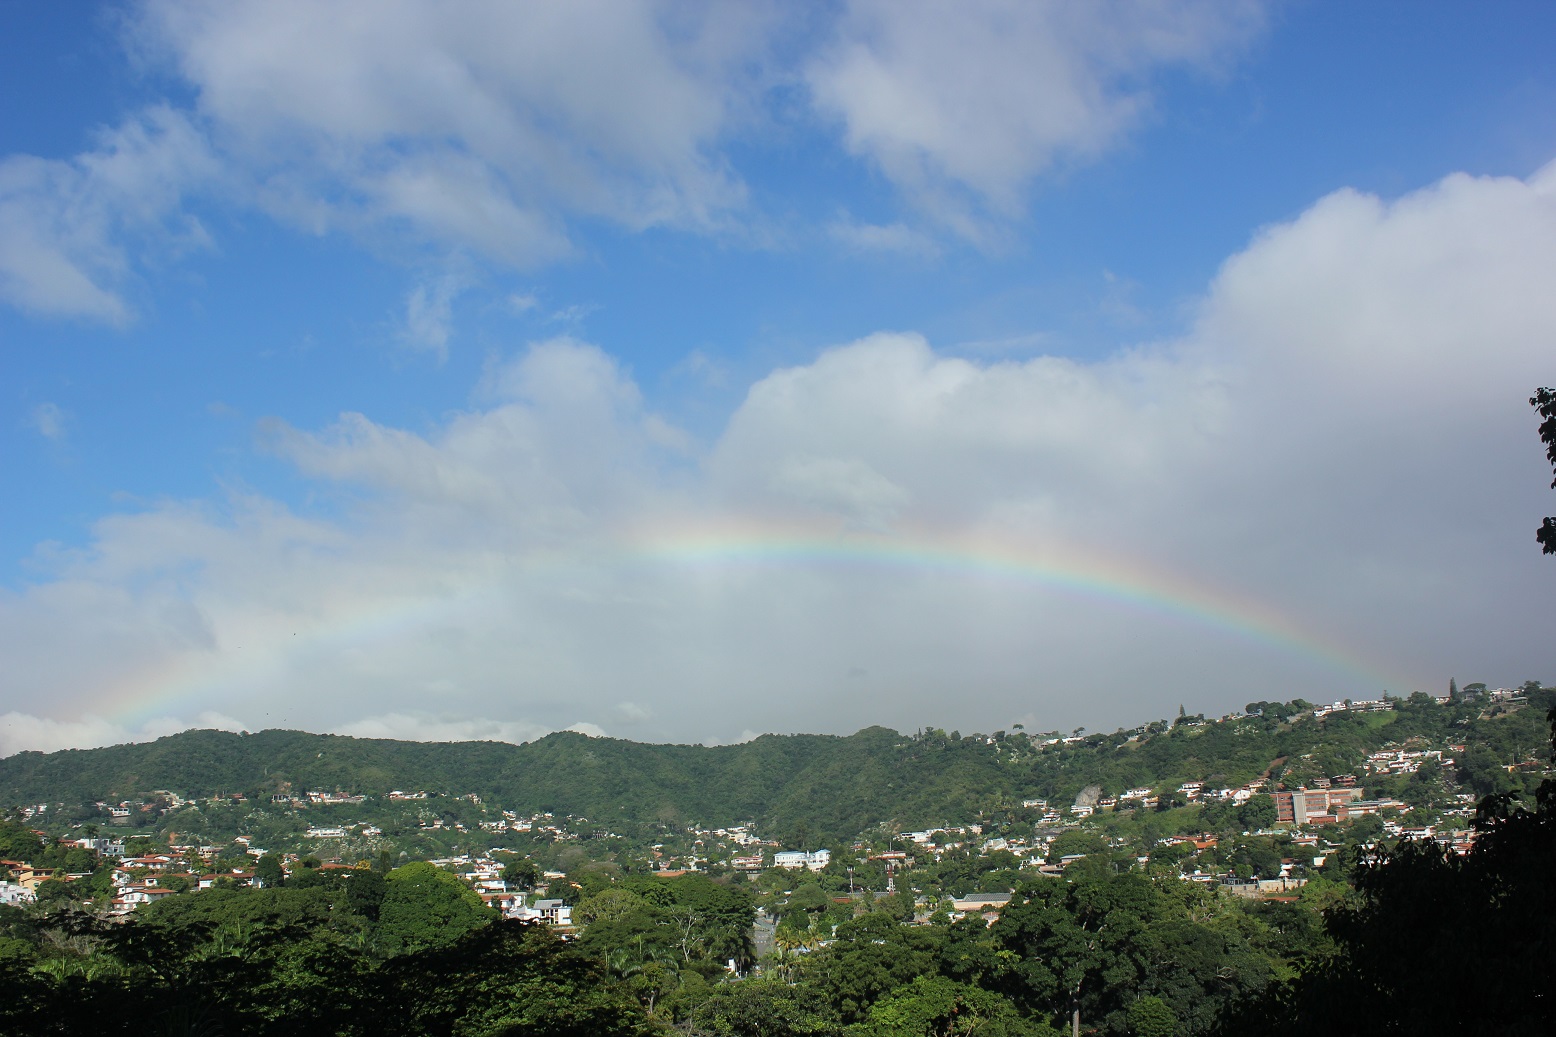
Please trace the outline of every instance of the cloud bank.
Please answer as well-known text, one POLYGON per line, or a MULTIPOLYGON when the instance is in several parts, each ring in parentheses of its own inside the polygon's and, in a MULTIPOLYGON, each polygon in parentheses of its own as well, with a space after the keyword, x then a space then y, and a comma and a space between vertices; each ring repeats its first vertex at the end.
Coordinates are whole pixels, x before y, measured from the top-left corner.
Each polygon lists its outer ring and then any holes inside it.
POLYGON ((1 752, 121 739, 212 710, 250 724, 425 737, 523 738, 568 726, 646 739, 729 741, 745 732, 889 725, 1104 727, 1142 721, 1166 699, 1216 711, 1256 698, 1369 696, 1472 680, 1553 679, 1549 627, 1556 591, 1532 541, 1549 482, 1524 398, 1550 379, 1550 329, 1556 326, 1556 165, 1525 179, 1455 176, 1391 202, 1345 190, 1259 235, 1222 267, 1181 339, 1124 349, 1097 363, 1054 357, 984 363, 946 354, 915 333, 881 332, 757 380, 714 441, 692 446, 602 347, 569 338, 531 344, 491 370, 464 410, 425 430, 398 428, 352 413, 319 430, 266 422, 259 440, 333 501, 326 511, 298 512, 256 495, 178 502, 101 519, 88 549, 40 554, 38 583, 0 598, 0 657, 6 658, 1 752))

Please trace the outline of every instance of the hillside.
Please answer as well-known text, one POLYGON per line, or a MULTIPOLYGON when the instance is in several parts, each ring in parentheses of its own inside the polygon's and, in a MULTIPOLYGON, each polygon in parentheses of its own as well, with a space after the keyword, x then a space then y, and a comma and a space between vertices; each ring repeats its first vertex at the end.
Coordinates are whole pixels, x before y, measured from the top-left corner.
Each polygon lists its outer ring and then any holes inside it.
POLYGON ((0 805, 131 800, 164 789, 192 798, 243 792, 251 801, 284 791, 329 790, 380 797, 395 789, 478 796, 490 806, 526 812, 553 811, 601 822, 658 820, 723 825, 753 821, 770 831, 800 831, 822 838, 847 837, 887 820, 909 826, 963 821, 1039 798, 1063 805, 1085 786, 1098 785, 1106 796, 1137 787, 1171 789, 1188 780, 1235 787, 1265 775, 1297 781, 1341 773, 1360 773, 1367 754, 1389 743, 1465 744, 1457 772, 1478 792, 1496 791, 1511 765, 1530 759, 1544 747, 1544 715, 1556 694, 1535 685, 1516 704, 1440 703, 1423 695, 1394 701, 1381 711, 1315 714, 1307 703, 1259 703, 1260 714, 1207 721, 1194 717, 1083 737, 1000 732, 966 737, 933 729, 906 736, 878 726, 849 735, 770 735, 732 746, 655 745, 562 732, 522 745, 492 742, 420 743, 271 730, 250 734, 192 730, 148 743, 49 753, 25 752, 0 760, 0 805))
POLYGON ((399 789, 468 794, 511 809, 586 816, 594 819, 691 820, 722 824, 757 818, 768 824, 803 823, 813 832, 853 831, 902 811, 925 816, 977 812, 971 791, 1010 793, 1024 780, 992 748, 970 738, 933 754, 939 758, 927 766, 923 747, 885 728, 869 728, 847 737, 816 735, 765 736, 740 745, 717 747, 646 744, 560 732, 524 745, 491 742, 429 743, 365 739, 277 730, 242 735, 210 730, 184 732, 148 743, 52 753, 21 753, 0 761, 0 801, 7 804, 131 799, 164 789, 195 798, 239 791, 254 800, 284 790, 328 789, 377 796, 399 789))

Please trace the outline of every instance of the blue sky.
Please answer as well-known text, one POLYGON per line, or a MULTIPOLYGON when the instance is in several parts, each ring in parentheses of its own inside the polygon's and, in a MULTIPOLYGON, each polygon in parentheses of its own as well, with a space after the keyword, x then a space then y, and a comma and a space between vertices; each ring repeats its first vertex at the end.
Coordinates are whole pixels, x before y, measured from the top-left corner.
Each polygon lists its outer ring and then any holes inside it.
POLYGON ((1551 581, 1528 535, 1550 507, 1526 395, 1552 378, 1556 86, 1551 5, 1248 3, 700 5, 465 5, 449 16, 420 3, 158 3, 0 6, 0 494, 0 752, 143 737, 193 724, 519 739, 568 725, 632 738, 725 741, 763 731, 1136 724, 1178 706, 1222 712, 1254 697, 1357 697, 1472 680, 1550 679, 1551 581))

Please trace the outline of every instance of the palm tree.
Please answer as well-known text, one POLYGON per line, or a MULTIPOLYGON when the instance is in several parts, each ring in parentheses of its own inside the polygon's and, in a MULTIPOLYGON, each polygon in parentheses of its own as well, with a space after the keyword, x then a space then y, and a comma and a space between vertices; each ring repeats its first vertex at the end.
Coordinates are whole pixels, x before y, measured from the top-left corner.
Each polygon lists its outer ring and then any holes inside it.
POLYGON ((790 968, 794 952, 806 944, 807 935, 791 927, 779 927, 775 933, 773 939, 780 972, 786 980, 790 978, 790 968))

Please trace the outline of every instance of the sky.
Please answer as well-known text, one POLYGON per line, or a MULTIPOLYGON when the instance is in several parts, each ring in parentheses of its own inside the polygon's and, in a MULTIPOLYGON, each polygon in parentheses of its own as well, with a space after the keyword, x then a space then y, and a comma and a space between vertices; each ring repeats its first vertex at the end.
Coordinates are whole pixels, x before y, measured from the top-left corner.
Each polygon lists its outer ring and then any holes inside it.
POLYGON ((1556 573, 1532 534, 1556 503, 1528 397, 1556 374, 1556 5, 1163 0, 776 3, 295 0, 0 5, 0 754, 142 740, 190 727, 293 728, 380 737, 525 741, 562 728, 643 741, 730 743, 770 731, 1113 729, 1261 700, 1333 700, 1556 679, 1556 573))

